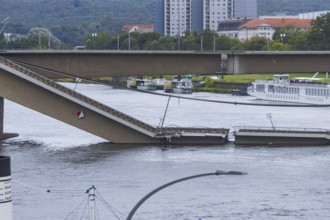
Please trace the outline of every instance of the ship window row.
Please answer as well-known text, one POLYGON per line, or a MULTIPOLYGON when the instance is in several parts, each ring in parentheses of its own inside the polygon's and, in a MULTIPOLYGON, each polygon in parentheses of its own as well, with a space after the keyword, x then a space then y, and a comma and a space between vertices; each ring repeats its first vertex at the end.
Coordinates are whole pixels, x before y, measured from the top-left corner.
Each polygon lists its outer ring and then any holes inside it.
POLYGON ((299 100, 299 97, 292 96, 278 95, 266 95, 267 98, 279 99, 282 100, 280 99, 284 100, 282 99, 291 100, 299 100))
POLYGON ((306 89, 305 92, 306 95, 315 96, 328 96, 330 95, 330 91, 326 89, 306 89))
POLYGON ((273 92, 287 94, 299 94, 299 88, 289 87, 284 87, 276 86, 278 87, 270 86, 268 88, 268 92, 273 92))

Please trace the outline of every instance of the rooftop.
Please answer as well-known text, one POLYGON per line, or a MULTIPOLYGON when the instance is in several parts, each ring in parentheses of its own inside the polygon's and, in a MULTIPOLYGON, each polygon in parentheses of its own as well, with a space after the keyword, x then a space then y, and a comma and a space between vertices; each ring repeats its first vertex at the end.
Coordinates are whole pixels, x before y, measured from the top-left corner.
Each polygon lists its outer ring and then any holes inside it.
POLYGON ((291 26, 301 28, 307 28, 311 26, 312 24, 312 19, 306 19, 286 18, 281 18, 275 19, 277 18, 272 18, 270 19, 258 19, 250 21, 247 22, 239 27, 239 29, 248 28, 256 28, 260 26, 264 26, 266 25, 271 26, 275 28, 281 28, 291 26))

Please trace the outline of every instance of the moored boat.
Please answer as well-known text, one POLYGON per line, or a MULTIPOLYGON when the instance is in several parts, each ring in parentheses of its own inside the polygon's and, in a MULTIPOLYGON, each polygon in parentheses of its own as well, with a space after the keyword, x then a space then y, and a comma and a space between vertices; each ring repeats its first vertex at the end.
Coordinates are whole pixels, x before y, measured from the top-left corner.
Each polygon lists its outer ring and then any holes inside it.
POLYGON ((193 89, 193 85, 191 80, 185 79, 177 80, 179 79, 174 79, 172 82, 172 87, 173 93, 190 94, 192 93, 193 89))
POLYGON ((258 99, 263 100, 280 101, 289 102, 311 104, 322 105, 330 104, 330 85, 326 83, 322 83, 321 78, 316 78, 317 72, 313 77, 309 78, 305 78, 301 77, 300 78, 290 79, 288 74, 284 74, 274 75, 274 79, 266 80, 256 80, 248 89, 247 93, 252 96, 256 97, 258 99))
POLYGON ((132 88, 136 89, 136 78, 134 77, 128 77, 127 82, 127 88, 132 88))
POLYGON ((138 79, 133 77, 129 77, 127 81, 127 86, 128 88, 132 88, 140 90, 147 90, 152 91, 157 90, 157 82, 155 80, 149 79, 138 79))
POLYGON ((149 79, 137 79, 136 82, 136 88, 139 90, 146 90, 153 91, 157 90, 157 84, 155 80, 149 79))
POLYGON ((167 81, 164 82, 164 92, 169 93, 171 93, 173 91, 172 88, 172 81, 167 80, 167 81))

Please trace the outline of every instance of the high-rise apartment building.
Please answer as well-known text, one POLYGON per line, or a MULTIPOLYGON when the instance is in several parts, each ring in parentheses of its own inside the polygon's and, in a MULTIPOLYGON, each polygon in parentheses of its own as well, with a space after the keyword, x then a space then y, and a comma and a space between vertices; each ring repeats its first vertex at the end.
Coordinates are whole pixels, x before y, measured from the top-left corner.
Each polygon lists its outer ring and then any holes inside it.
POLYGON ((165 35, 175 36, 179 36, 185 32, 186 31, 191 31, 192 26, 191 17, 191 11, 192 7, 191 2, 193 0, 165 0, 164 2, 165 12, 165 16, 164 29, 165 35))
POLYGON ((232 0, 203 0, 203 27, 204 29, 208 28, 215 31, 218 29, 218 24, 222 21, 232 18, 233 16, 232 0))
POLYGON ((219 22, 238 17, 256 18, 257 7, 256 0, 155 0, 154 21, 155 19, 155 30, 163 35, 174 36, 179 36, 188 31, 194 31, 201 32, 205 29, 208 28, 217 32, 219 22))
POLYGON ((176 36, 182 35, 185 31, 195 31, 199 32, 203 31, 203 0, 155 0, 154 9, 154 20, 155 30, 163 35, 176 36))

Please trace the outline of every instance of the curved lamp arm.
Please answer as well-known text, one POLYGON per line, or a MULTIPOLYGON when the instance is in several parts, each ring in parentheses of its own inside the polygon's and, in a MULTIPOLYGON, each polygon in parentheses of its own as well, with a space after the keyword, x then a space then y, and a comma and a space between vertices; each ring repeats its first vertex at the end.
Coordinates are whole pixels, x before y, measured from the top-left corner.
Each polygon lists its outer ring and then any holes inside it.
POLYGON ((165 184, 155 189, 142 198, 133 208, 130 212, 127 218, 127 220, 131 220, 132 218, 132 217, 136 211, 146 200, 159 191, 167 187, 177 183, 191 179, 196 178, 213 175, 244 175, 248 174, 243 172, 237 171, 224 171, 218 170, 215 172, 211 173, 207 173, 190 176, 176 180, 173 181, 165 184))

